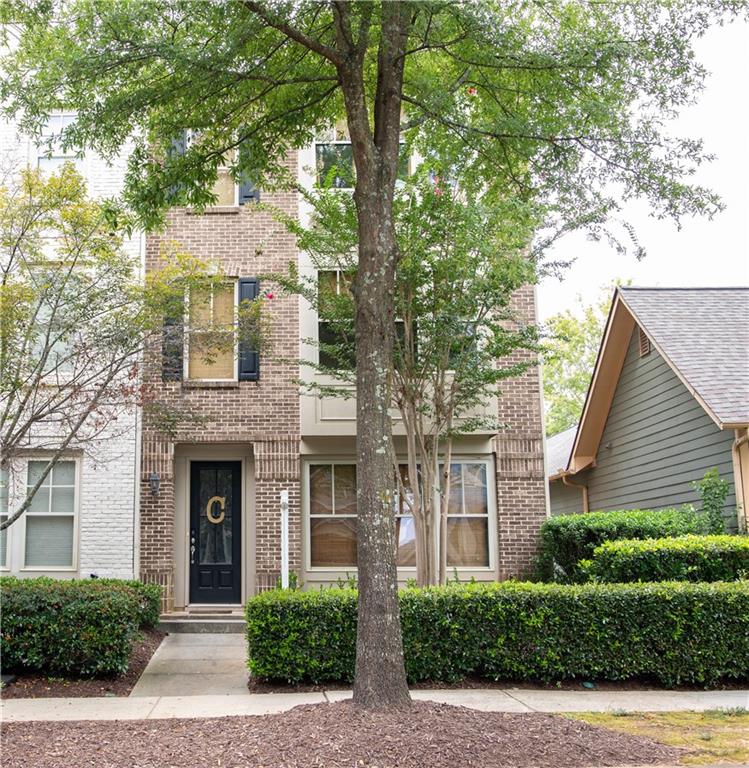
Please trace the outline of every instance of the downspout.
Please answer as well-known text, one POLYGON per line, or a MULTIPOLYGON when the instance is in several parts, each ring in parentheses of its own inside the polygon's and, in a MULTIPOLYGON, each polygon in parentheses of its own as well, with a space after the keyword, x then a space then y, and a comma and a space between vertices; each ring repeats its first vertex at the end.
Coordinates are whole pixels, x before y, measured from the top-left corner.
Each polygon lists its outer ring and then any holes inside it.
POLYGON ((583 509, 583 513, 589 513, 589 497, 587 485, 579 483, 574 483, 568 479, 568 474, 563 474, 561 477, 563 484, 566 486, 580 489, 582 491, 583 509))
POLYGON ((736 438, 732 444, 732 454, 734 473, 734 482, 737 505, 740 507, 743 518, 743 526, 741 525, 742 521, 738 519, 740 530, 746 531, 749 526, 749 509, 746 508, 749 501, 745 492, 749 478, 745 478, 742 465, 741 451, 741 447, 749 443, 749 428, 740 436, 738 428, 735 431, 736 438))

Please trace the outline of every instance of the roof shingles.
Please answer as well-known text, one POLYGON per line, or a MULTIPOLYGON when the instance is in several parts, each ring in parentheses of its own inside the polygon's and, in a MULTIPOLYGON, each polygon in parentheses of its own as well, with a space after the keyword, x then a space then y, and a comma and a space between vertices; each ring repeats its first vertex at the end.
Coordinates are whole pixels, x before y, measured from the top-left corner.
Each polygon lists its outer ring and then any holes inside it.
POLYGON ((619 287, 621 297, 641 326, 722 425, 749 425, 749 288, 651 288, 619 287))

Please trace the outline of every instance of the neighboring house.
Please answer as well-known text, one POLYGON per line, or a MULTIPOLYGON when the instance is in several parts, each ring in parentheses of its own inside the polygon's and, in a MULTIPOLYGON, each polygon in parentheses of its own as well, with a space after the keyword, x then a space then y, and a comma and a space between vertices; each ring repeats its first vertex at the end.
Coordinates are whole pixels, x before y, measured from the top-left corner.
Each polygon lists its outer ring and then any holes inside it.
MULTIPOLYGON (((138 572, 136 556, 139 431, 137 412, 123 410, 118 416, 116 425, 83 451, 74 447, 56 466, 35 499, 30 510, 0 535, 0 572, 21 576, 88 577, 92 575, 131 578, 138 572)), ((110 197, 119 193, 125 174, 125 156, 111 164, 91 154, 79 159, 55 144, 50 154, 19 133, 13 124, 0 121, 0 167, 5 171, 26 166, 52 172, 67 161, 72 162, 87 181, 91 197, 110 197)), ((25 496, 27 484, 33 484, 37 472, 44 467, 51 451, 41 451, 30 444, 28 453, 13 463, 13 472, 0 468, 0 517, 12 512, 25 496)), ((57 137, 74 115, 56 111, 49 117, 45 137, 57 137)), ((125 246, 134 257, 140 256, 141 239, 136 235, 125 246)))
POLYGON ((618 287, 615 294, 579 426, 551 438, 547 445, 547 464, 552 515, 597 510, 671 507, 700 501, 691 484, 715 466, 731 488, 723 511, 728 528, 746 527, 749 498, 749 288, 650 288, 618 287))
MULTIPOLYGON (((245 348, 207 362, 189 328, 190 307, 186 307, 184 328, 179 320, 170 327, 160 354, 150 359, 150 381, 157 399, 194 412, 200 419, 180 424, 173 435, 162 434, 153 420, 144 413, 140 521, 140 577, 165 586, 167 612, 206 604, 236 606, 256 592, 275 585, 281 574, 281 493, 289 493, 289 567, 308 588, 356 575, 356 520, 355 401, 301 395, 297 380, 309 374, 295 360, 316 358, 318 347, 302 340, 318 338, 321 325, 309 304, 295 295, 278 295, 272 286, 260 283, 259 276, 286 270, 294 262, 304 274, 315 274, 308 257, 298 251, 295 240, 269 211, 253 204, 258 198, 292 216, 306 217, 302 198, 297 193, 236 188, 226 174, 218 182, 219 204, 200 214, 181 207, 168 212, 166 231, 146 237, 146 270, 162 265, 170 241, 199 258, 218 263, 230 280, 198 309, 229 317, 243 297, 267 301, 272 321, 272 352, 260 357, 245 348)), ((503 384, 502 394, 493 407, 500 423, 508 425, 502 433, 476 433, 459 441, 454 450, 453 506, 448 519, 449 569, 463 579, 492 580, 519 575, 528 568, 535 552, 539 526, 546 516, 539 373, 536 368, 503 384)), ((287 158, 288 167, 306 186, 315 184, 315 170, 323 174, 332 151, 341 163, 349 156, 345 140, 320 142, 287 158)), ((400 504, 397 515, 400 579, 415 576, 413 524, 400 504)), ((515 305, 524 320, 535 322, 535 296, 531 285, 517 294, 515 305)), ((402 426, 395 420, 396 448, 405 452, 402 426)), ((348 182, 341 176, 335 184, 344 189, 348 182)), ((336 275, 325 274, 323 280, 338 280, 336 275)))

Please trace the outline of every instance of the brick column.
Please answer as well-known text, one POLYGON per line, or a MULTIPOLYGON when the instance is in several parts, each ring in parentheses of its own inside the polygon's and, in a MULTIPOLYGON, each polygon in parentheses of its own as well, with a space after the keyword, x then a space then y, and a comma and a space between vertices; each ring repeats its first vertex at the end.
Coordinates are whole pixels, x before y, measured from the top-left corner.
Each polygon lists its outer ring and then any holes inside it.
MULTIPOLYGON (((547 517, 543 443, 543 420, 540 378, 535 355, 530 351, 518 350, 501 363, 505 365, 532 362, 532 366, 522 374, 503 381, 498 401, 498 419, 503 429, 494 439, 497 471, 496 479, 499 547, 499 577, 503 579, 527 576, 537 550, 540 525, 547 517)), ((535 287, 527 284, 513 295, 512 305, 519 323, 536 324, 535 287)))
POLYGON ((281 574, 281 523, 280 494, 282 490, 289 490, 289 569, 299 575, 301 571, 302 544, 300 484, 300 455, 298 438, 288 437, 253 443, 255 466, 255 512, 256 516, 255 539, 256 567, 256 591, 274 587, 281 574))
POLYGON ((173 444, 157 435, 143 433, 140 485, 141 489, 140 508, 140 578, 142 582, 160 584, 163 589, 162 612, 171 612, 174 607, 174 553, 173 549, 174 533, 174 475, 173 444), (157 473, 161 481, 158 495, 153 495, 150 486, 151 473, 157 473))

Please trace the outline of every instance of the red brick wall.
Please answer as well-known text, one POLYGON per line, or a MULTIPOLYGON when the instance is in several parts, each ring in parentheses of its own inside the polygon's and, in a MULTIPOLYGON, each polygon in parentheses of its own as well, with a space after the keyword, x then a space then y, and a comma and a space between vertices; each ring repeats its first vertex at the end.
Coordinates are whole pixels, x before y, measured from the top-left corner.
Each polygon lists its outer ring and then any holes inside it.
MULTIPOLYGON (((538 366, 534 365, 521 375, 504 381, 501 386, 498 408, 499 422, 506 427, 495 437, 497 476, 496 480, 499 548, 499 574, 501 579, 521 577, 527 574, 537 550, 539 528, 546 516, 546 493, 543 452, 543 420, 538 366)), ((526 286, 515 294, 513 305, 520 320, 530 323, 536 323, 534 286, 526 286)), ((535 361, 535 354, 518 350, 507 363, 535 361)))
MULTIPOLYGON (((172 437, 160 435, 146 408, 143 424, 143 439, 140 564, 142 578, 172 586, 174 518, 173 457, 175 443, 277 443, 285 454, 293 444, 294 462, 265 461, 262 469, 256 460, 255 498, 257 555, 256 566, 258 574, 280 573, 279 496, 280 487, 289 488, 291 505, 292 567, 298 568, 300 547, 298 446, 300 427, 298 388, 294 381, 299 375, 298 365, 293 362, 299 355, 299 299, 295 296, 280 296, 276 290, 268 305, 272 321, 271 350, 261 358, 259 381, 209 385, 190 382, 162 382, 160 353, 154 350, 146 360, 147 379, 154 390, 157 401, 200 416, 200 420, 181 421, 172 437), (154 498, 148 487, 148 478, 155 470, 161 477, 161 492, 154 498)), ((253 205, 238 207, 217 207, 199 215, 180 208, 168 213, 165 231, 146 237, 146 268, 148 272, 161 266, 174 247, 203 260, 218 262, 226 275, 234 277, 256 277, 275 272, 287 272, 290 263, 298 261, 295 240, 270 214, 253 205)), ((294 216, 297 212, 297 196, 290 192, 264 192, 261 200, 294 216)), ((296 155, 289 159, 289 166, 296 168, 296 155)), ((261 291, 272 286, 266 281, 261 284, 261 291)))

